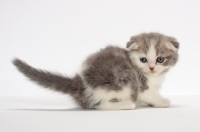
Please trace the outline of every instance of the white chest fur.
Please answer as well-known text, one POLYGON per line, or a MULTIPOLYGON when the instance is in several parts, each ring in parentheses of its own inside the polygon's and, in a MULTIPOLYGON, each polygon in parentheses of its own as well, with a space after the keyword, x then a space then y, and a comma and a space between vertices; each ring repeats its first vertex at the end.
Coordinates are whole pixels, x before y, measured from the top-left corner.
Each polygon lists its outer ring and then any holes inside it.
POLYGON ((162 75, 160 76, 146 76, 147 78, 147 85, 149 88, 150 89, 158 90, 161 86, 162 80, 163 82, 164 76, 162 75))
POLYGON ((148 81, 147 84, 149 87, 148 89, 144 91, 139 93, 138 96, 138 101, 140 102, 144 102, 148 104, 152 105, 156 107, 168 107, 170 105, 170 101, 164 98, 159 94, 158 89, 159 89, 164 78, 164 75, 161 76, 147 77, 148 81))
POLYGON ((164 78, 164 76, 146 76, 148 80, 147 79, 147 83, 148 89, 139 93, 138 94, 138 101, 142 101, 147 102, 151 100, 156 96, 158 96, 154 94, 159 92, 158 91, 164 78))

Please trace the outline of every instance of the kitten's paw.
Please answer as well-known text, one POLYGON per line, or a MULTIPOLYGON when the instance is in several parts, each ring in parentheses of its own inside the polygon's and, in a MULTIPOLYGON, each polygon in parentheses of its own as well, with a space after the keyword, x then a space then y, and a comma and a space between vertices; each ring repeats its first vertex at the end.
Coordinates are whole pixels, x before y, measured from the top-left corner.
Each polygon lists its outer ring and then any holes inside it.
POLYGON ((153 105, 154 107, 163 108, 169 107, 171 103, 169 103, 171 102, 167 99, 164 98, 160 100, 155 104, 153 105))
POLYGON ((130 103, 126 102, 128 103, 123 104, 121 109, 124 110, 130 110, 135 109, 136 105, 134 103, 130 103))

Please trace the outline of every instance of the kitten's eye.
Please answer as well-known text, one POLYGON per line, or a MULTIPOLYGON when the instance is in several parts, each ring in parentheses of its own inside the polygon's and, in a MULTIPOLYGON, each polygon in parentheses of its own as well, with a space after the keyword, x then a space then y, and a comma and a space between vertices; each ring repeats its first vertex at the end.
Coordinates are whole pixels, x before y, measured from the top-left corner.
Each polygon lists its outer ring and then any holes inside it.
POLYGON ((142 63, 146 63, 147 61, 148 60, 144 57, 142 58, 140 58, 140 60, 142 63))
POLYGON ((164 57, 158 57, 156 61, 159 63, 163 63, 165 59, 164 57))

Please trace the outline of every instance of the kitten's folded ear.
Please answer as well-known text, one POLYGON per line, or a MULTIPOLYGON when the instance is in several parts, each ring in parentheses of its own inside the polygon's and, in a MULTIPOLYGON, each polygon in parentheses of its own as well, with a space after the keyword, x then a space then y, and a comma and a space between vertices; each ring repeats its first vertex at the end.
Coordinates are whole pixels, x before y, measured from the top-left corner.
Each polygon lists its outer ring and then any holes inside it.
POLYGON ((127 42, 126 48, 130 49, 128 50, 133 50, 138 49, 139 45, 135 42, 133 40, 129 40, 131 41, 127 42))
POLYGON ((179 48, 179 42, 175 41, 171 41, 166 43, 167 48, 171 49, 172 51, 177 52, 179 48))
POLYGON ((175 41, 171 41, 170 43, 176 48, 179 49, 179 42, 175 41))

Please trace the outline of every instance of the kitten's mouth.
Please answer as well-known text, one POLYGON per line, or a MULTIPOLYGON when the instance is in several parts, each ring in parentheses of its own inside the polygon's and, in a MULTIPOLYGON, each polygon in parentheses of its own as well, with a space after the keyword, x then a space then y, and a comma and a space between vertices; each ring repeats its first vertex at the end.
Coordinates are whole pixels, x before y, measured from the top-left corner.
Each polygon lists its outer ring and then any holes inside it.
POLYGON ((157 73, 155 72, 157 71, 151 71, 148 73, 153 74, 157 73))
POLYGON ((156 71, 149 71, 147 72, 146 73, 146 74, 151 75, 155 75, 156 73, 156 71))
POLYGON ((143 72, 149 75, 156 75, 157 73, 157 71, 155 70, 151 71, 153 70, 147 70, 149 71, 145 71, 143 72))

